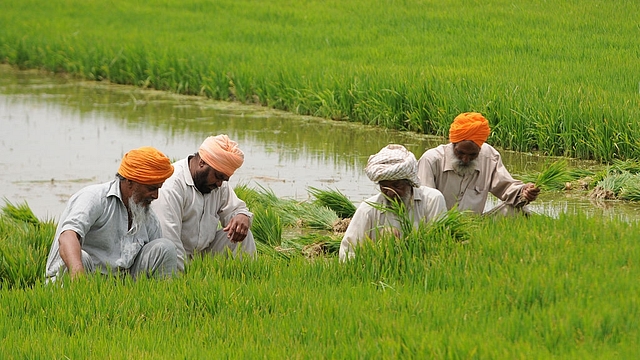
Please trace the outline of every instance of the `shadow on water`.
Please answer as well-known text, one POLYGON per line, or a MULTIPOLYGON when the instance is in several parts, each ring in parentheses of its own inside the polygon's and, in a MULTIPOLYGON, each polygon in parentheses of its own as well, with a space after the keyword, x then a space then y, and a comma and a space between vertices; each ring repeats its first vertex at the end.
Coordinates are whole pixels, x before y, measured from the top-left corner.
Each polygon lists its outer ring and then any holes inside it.
MULTIPOLYGON (((403 144, 419 157, 425 149, 444 143, 446 139, 381 129, 354 124, 299 116, 255 106, 213 101, 204 98, 180 96, 137 88, 53 77, 34 72, 20 72, 5 66, 0 66, 0 174, 1 196, 14 203, 27 202, 38 217, 57 218, 71 194, 89 184, 107 181, 113 178, 122 156, 130 149, 148 145, 157 147, 175 161, 194 152, 206 136, 225 133, 238 142, 245 155, 245 163, 231 179, 231 185, 244 184, 257 188, 261 186, 273 190, 278 197, 308 199, 308 186, 340 190, 357 204, 377 191, 362 170, 369 156, 390 142, 403 144)), ((564 194, 544 194, 531 208, 537 212, 553 215, 563 212, 584 211, 611 216, 636 217, 637 206, 614 202, 607 210, 596 207, 586 198, 566 198, 564 194)), ((515 176, 541 170, 548 160, 535 155, 503 152, 505 164, 515 176)), ((572 162, 572 166, 584 167, 592 164, 572 162)))

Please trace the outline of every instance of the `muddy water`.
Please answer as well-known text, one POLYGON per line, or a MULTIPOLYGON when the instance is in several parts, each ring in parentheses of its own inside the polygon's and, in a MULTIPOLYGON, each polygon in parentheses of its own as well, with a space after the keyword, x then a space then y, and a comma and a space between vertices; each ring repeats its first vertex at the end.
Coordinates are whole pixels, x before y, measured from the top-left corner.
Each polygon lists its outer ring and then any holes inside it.
MULTIPOLYGON (((272 190, 278 197, 308 199, 308 187, 340 190, 356 204, 375 193, 376 189, 362 171, 368 157, 389 143, 402 143, 418 157, 424 150, 444 142, 443 138, 435 138, 307 117, 302 117, 258 107, 211 101, 203 98, 178 96, 154 91, 47 76, 33 72, 19 72, 0 65, 0 196, 15 204, 26 202, 39 218, 56 219, 71 194, 87 185, 112 180, 124 152, 142 146, 155 146, 175 161, 193 153, 206 136, 225 133, 238 142, 245 153, 245 163, 230 180, 231 185, 246 184, 257 189, 261 187, 272 190)), ((637 207, 620 203, 611 203, 604 207, 596 207, 586 199, 572 197, 568 198, 563 194, 543 194, 533 207, 534 211, 554 215, 564 212, 583 211, 610 216, 636 217, 637 207)), ((504 152, 504 162, 515 176, 540 169, 544 162, 537 155, 504 152)))

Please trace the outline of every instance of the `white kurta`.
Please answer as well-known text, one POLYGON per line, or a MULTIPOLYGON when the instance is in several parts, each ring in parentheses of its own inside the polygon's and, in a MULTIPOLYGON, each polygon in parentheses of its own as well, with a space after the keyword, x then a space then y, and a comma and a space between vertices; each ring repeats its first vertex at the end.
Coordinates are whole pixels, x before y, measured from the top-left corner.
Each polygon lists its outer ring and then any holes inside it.
POLYGON ((458 203, 458 210, 471 210, 479 214, 483 213, 489 192, 509 205, 515 205, 519 200, 519 196, 524 184, 520 181, 513 178, 503 164, 499 152, 489 145, 484 143, 477 158, 477 169, 472 175, 460 176, 453 169, 453 164, 456 159, 453 150, 453 144, 449 143, 426 151, 418 162, 418 175, 422 185, 438 189, 443 194, 448 210, 458 203))
MULTIPOLYGON (((390 212, 383 212, 373 207, 368 203, 388 204, 388 200, 381 193, 366 200, 360 204, 353 217, 343 237, 339 251, 339 256, 341 261, 354 256, 354 247, 367 239, 375 240, 378 232, 381 228, 389 226, 400 230, 400 224, 396 216, 390 212)), ((418 226, 421 221, 429 221, 436 218, 446 211, 445 199, 439 191, 428 187, 423 186, 419 188, 413 188, 413 205, 409 210, 413 220, 414 226, 418 226)))
MULTIPOLYGON (((219 188, 207 194, 203 194, 195 187, 194 182, 189 170, 188 157, 174 163, 174 174, 166 180, 160 190, 158 199, 152 202, 152 207, 159 219, 162 229, 163 236, 171 240, 176 244, 178 256, 178 267, 180 271, 184 271, 184 264, 196 253, 213 247, 218 230, 226 226, 235 215, 242 214, 248 216, 251 222, 253 215, 248 209, 244 201, 240 200, 226 181, 219 188)), ((252 235, 249 240, 253 241, 252 235)))

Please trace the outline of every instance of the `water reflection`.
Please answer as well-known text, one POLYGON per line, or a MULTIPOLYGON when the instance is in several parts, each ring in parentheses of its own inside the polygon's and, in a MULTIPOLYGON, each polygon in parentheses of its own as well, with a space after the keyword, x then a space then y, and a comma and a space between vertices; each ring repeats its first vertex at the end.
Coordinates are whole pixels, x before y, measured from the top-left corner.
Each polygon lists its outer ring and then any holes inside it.
MULTIPOLYGON (((159 92, 91 82, 81 82, 29 72, 17 72, 5 66, 0 66, 0 174, 1 196, 15 203, 27 201, 38 217, 57 218, 69 196, 85 185, 111 180, 125 151, 145 145, 155 146, 175 160, 194 152, 207 135, 225 133, 238 142, 246 155, 246 162, 230 180, 233 186, 240 183, 272 189, 278 196, 306 199, 308 186, 337 189, 357 203, 375 193, 376 189, 362 171, 368 157, 389 143, 401 143, 419 157, 425 149, 435 146, 445 140, 345 123, 298 116, 257 107, 215 102, 195 97, 174 96, 159 92)), ((538 156, 504 152, 504 162, 515 175, 541 169, 544 164, 538 156)), ((533 210, 552 215, 578 207, 595 209, 586 201, 559 200, 542 197, 533 210)), ((626 214, 635 212, 635 207, 616 206, 614 212, 626 214)))

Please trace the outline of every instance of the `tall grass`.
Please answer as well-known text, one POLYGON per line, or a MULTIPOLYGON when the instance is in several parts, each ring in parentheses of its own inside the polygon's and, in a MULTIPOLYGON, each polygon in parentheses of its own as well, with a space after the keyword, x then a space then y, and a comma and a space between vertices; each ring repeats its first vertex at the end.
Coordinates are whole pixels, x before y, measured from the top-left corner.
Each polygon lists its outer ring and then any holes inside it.
POLYGON ((606 161, 640 157, 636 141, 640 136, 636 58, 639 48, 635 15, 639 9, 634 1, 527 2, 515 4, 502 0, 489 3, 398 1, 303 2, 294 4, 272 1, 147 1, 83 2, 74 0, 46 3, 29 0, 7 0, 0 5, 0 61, 20 67, 70 73, 83 78, 258 104, 298 113, 436 135, 446 135, 451 121, 459 112, 477 111, 487 115, 493 129, 490 142, 503 148, 606 161))
POLYGON ((2 214, 0 218, 0 287, 29 287, 42 282, 45 271, 46 259, 55 230, 56 224, 52 221, 41 221, 35 216, 26 203, 15 205, 5 199, 5 205, 2 209, 2 214))
POLYGON ((450 218, 448 227, 423 231, 430 236, 405 243, 378 243, 389 251, 399 250, 394 256, 378 258, 364 250, 352 261, 341 265, 335 257, 313 262, 300 256, 286 260, 265 255, 253 261, 241 261, 219 257, 196 257, 182 276, 166 281, 142 278, 136 281, 91 276, 71 283, 64 277, 59 285, 0 288, 0 346, 5 357, 20 358, 224 358, 522 358, 638 358, 640 334, 638 296, 640 271, 634 261, 640 257, 638 224, 581 215, 561 215, 556 219, 539 216, 508 218, 450 218), (445 229, 469 219, 475 226, 461 225, 467 237, 455 238, 445 229))

